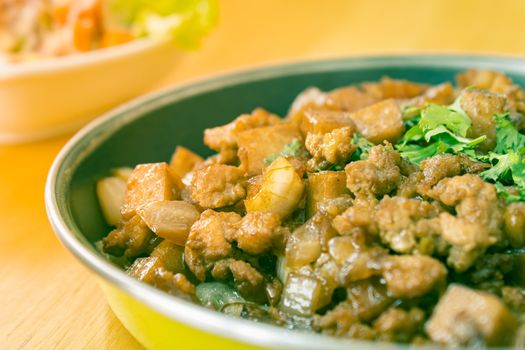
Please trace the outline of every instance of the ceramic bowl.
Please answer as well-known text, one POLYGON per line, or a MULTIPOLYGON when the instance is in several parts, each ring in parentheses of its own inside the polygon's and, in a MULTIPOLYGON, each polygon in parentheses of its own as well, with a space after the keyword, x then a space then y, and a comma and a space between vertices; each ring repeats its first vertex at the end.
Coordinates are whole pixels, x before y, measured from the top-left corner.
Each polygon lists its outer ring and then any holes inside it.
POLYGON ((453 79, 456 73, 470 67, 483 67, 505 71, 519 84, 525 84, 525 65, 522 60, 506 58, 461 56, 397 56, 393 57, 369 57, 289 64, 235 73, 175 88, 141 98, 117 109, 90 124, 78 133, 61 151, 50 170, 46 190, 46 204, 50 221, 60 240, 97 277, 106 293, 110 306, 127 329, 148 349, 325 349, 347 349, 410 348, 406 346, 337 339, 229 317, 177 298, 133 279, 108 261, 94 248, 93 243, 107 234, 109 230, 102 217, 95 194, 95 180, 109 174, 111 168, 134 165, 138 163, 167 161, 177 144, 181 144, 205 155, 211 154, 201 143, 204 128, 226 123, 240 114, 262 106, 273 112, 284 115, 295 96, 306 87, 313 86, 328 89, 369 80, 376 80, 385 75, 429 83, 436 83, 453 79))
POLYGON ((0 116, 0 144, 11 144, 32 141, 77 129, 95 117, 121 103, 152 89, 167 72, 175 66, 174 62, 180 52, 170 41, 154 39, 140 39, 121 45, 105 49, 53 59, 12 64, 0 63, 0 105, 2 109, 0 116))

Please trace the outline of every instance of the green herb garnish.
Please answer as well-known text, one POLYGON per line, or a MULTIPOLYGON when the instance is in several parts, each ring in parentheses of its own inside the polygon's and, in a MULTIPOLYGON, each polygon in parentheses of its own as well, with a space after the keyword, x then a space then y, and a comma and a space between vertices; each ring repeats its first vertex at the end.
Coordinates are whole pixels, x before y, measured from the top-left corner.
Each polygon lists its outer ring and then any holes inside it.
POLYGON ((423 160, 439 154, 446 153, 456 154, 461 153, 473 154, 474 149, 487 138, 485 136, 481 136, 475 139, 471 139, 466 137, 468 131, 472 123, 470 119, 459 106, 459 99, 450 106, 442 106, 434 104, 428 104, 426 108, 421 111, 421 116, 415 124, 406 122, 405 126, 410 127, 396 146, 396 149, 400 151, 401 156, 413 163, 418 164, 423 160))
POLYGON ((277 153, 272 154, 265 158, 264 161, 265 166, 268 166, 280 156, 287 157, 306 157, 308 154, 304 147, 302 143, 299 139, 294 139, 289 144, 285 145, 281 151, 277 153))

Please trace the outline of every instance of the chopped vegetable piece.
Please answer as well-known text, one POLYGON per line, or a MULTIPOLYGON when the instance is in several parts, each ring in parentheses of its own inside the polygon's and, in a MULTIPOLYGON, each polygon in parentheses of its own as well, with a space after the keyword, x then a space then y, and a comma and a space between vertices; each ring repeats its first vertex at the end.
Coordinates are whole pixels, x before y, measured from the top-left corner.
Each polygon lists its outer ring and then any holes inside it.
POLYGON ((320 305, 320 301, 322 294, 322 289, 321 282, 316 278, 293 273, 288 275, 288 278, 284 287, 282 298, 279 306, 281 310, 300 316, 310 316, 317 310, 320 305))
POLYGON ((183 201, 157 201, 150 202, 138 208, 137 213, 154 233, 161 237, 181 246, 185 245, 191 227, 199 218, 200 214, 193 205, 183 201))
POLYGON ((302 198, 304 189, 304 185, 301 179, 296 172, 293 166, 283 157, 279 157, 266 169, 263 175, 263 183, 259 192, 251 199, 245 201, 246 210, 249 212, 258 211, 268 212, 277 214, 282 218, 289 216, 295 209, 299 202, 302 198))
POLYGON ((153 163, 151 164, 142 164, 137 166, 131 174, 127 184, 127 190, 125 196, 124 204, 121 209, 122 216, 126 219, 131 218, 139 207, 150 202, 157 201, 171 200, 177 197, 177 193, 169 169, 168 164, 164 163, 153 163))
POLYGON ((216 310, 221 311, 225 307, 231 304, 242 303, 247 303, 234 289, 223 283, 215 282, 207 282, 199 284, 196 288, 195 294, 201 304, 205 306, 212 307, 216 310))
POLYGON ((108 225, 113 226, 117 226, 121 220, 121 216, 120 209, 123 205, 126 191, 126 182, 119 177, 112 176, 104 178, 98 181, 97 184, 96 190, 100 206, 105 219, 108 225))

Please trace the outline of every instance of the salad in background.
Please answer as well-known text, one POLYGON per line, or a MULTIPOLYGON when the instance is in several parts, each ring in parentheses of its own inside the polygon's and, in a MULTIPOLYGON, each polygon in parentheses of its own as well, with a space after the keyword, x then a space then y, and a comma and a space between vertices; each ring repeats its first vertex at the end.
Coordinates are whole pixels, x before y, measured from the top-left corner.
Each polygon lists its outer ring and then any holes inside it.
POLYGON ((148 37, 170 37, 179 47, 190 48, 198 46, 200 40, 216 22, 218 13, 216 0, 56 0, 0 0, 0 62, 14 63, 62 56, 96 50, 126 43, 139 38, 148 37))

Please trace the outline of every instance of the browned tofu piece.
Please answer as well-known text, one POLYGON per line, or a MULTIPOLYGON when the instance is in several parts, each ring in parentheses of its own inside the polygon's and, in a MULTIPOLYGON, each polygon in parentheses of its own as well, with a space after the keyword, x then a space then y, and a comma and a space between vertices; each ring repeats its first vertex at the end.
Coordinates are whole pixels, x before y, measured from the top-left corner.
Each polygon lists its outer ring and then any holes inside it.
POLYGON ((401 137, 404 131, 404 127, 403 123, 402 114, 398 105, 393 99, 389 99, 364 108, 350 115, 354 122, 359 133, 372 142, 378 144, 386 140, 390 142, 394 142, 401 137))
POLYGON ((270 155, 281 151, 284 146, 296 139, 302 140, 302 137, 296 125, 289 123, 283 123, 281 124, 247 130, 237 134, 237 141, 239 148, 238 154, 241 161, 241 168, 245 170, 247 176, 252 176, 261 174, 264 167, 264 159, 270 155))
POLYGON ((281 119, 276 115, 272 114, 261 108, 257 108, 250 114, 245 114, 241 115, 231 122, 225 125, 212 128, 206 129, 204 133, 204 142, 207 146, 216 151, 219 152, 229 149, 235 149, 236 145, 237 145, 236 138, 237 133, 250 129, 281 123, 281 119))
POLYGON ((177 191, 167 163, 152 163, 148 164, 141 164, 135 167, 128 181, 127 186, 124 203, 121 209, 121 213, 124 219, 129 219, 135 214, 137 208, 147 203, 155 201, 171 200, 177 198, 177 191))
POLYGON ((495 296, 486 292, 478 291, 458 285, 451 285, 435 307, 433 314, 426 326, 426 330, 432 341, 451 346, 466 345, 472 340, 481 336, 488 346, 499 346, 510 345, 517 326, 516 321, 505 305, 495 296))
POLYGON ((341 110, 349 112, 353 112, 370 105, 378 101, 373 96, 355 87, 345 87, 333 90, 328 94, 327 99, 325 103, 329 109, 341 110))
POLYGON ((412 102, 414 105, 422 107, 427 103, 433 103, 443 105, 447 105, 452 103, 455 97, 454 89, 451 83, 447 82, 434 86, 432 86, 421 95, 413 99, 412 102))
POLYGON ((415 97, 424 93, 429 86, 425 84, 416 83, 405 80, 392 79, 388 77, 384 77, 377 83, 366 83, 362 84, 364 91, 374 97, 378 100, 391 98, 398 99, 406 99, 415 97))
POLYGON ((297 95, 292 104, 288 112, 287 116, 287 120, 295 121, 299 121, 302 119, 304 111, 308 109, 323 109, 326 100, 327 94, 315 87, 309 87, 297 95))
POLYGON ((324 134, 336 129, 344 127, 349 127, 355 130, 355 125, 349 114, 351 113, 337 111, 319 110, 309 109, 305 111, 302 119, 300 128, 303 135, 307 135, 307 133, 320 134, 324 134))
POLYGON ((326 200, 335 198, 349 193, 348 189, 346 187, 346 173, 343 171, 322 171, 324 172, 308 173, 307 200, 307 216, 309 217, 313 216, 318 209, 320 204, 326 200))
POLYGON ((457 75, 456 78, 458 86, 464 88, 473 86, 482 89, 488 90, 494 93, 500 93, 505 94, 511 92, 515 87, 511 79, 503 73, 497 71, 478 69, 470 69, 457 75))
POLYGON ((195 153, 190 150, 186 148, 181 146, 177 146, 175 151, 171 159, 170 164, 170 168, 177 181, 178 180, 181 180, 186 174, 194 169, 195 165, 203 163, 204 159, 195 153))
POLYGON ((475 138, 486 134, 487 138, 479 147, 478 149, 486 151, 494 148, 496 141, 496 129, 495 122, 493 118, 494 114, 499 114, 505 112, 506 99, 504 96, 491 93, 486 91, 475 89, 464 89, 460 95, 460 100, 461 106, 470 118, 472 122, 471 129, 468 136, 475 138))
POLYGON ((424 255, 420 256, 403 255, 401 256, 390 256, 386 258, 383 263, 383 276, 386 282, 387 287, 393 297, 400 298, 412 298, 422 296, 444 283, 447 275, 447 269, 442 263, 435 259, 424 255))

